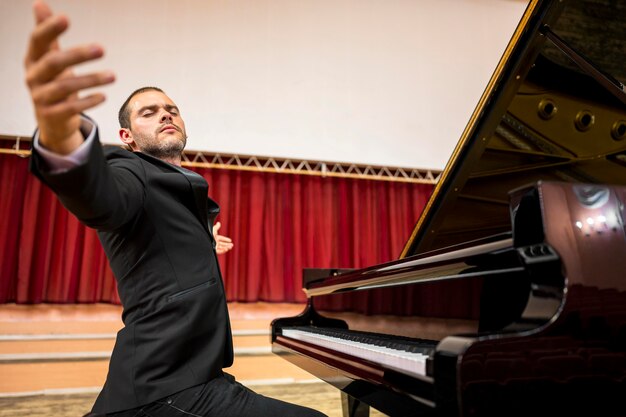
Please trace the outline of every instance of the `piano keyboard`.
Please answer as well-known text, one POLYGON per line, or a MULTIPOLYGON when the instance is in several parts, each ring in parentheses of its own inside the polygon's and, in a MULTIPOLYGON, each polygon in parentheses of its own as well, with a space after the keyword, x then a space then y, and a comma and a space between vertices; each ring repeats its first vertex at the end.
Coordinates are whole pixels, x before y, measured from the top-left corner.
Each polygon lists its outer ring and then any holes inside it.
POLYGON ((343 353, 379 364, 384 368, 412 376, 426 376, 427 362, 433 356, 437 341, 413 339, 396 336, 387 336, 380 334, 353 331, 342 329, 307 327, 287 327, 282 329, 282 336, 305 342, 343 353))

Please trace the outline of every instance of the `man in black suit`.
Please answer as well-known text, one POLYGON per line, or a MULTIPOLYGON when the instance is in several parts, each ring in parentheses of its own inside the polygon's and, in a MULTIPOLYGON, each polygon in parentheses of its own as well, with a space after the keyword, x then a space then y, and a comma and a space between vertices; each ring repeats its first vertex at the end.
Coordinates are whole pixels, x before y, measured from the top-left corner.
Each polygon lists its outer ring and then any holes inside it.
POLYGON ((105 385, 92 410, 94 414, 124 416, 294 416, 323 416, 319 412, 258 395, 239 384, 221 369, 231 366, 233 359, 232 339, 223 284, 216 256, 216 240, 211 227, 219 210, 216 203, 207 198, 208 185, 201 176, 179 166, 186 141, 185 125, 177 105, 161 90, 152 86, 132 92, 120 111, 120 138, 133 152, 118 148, 103 149, 99 142, 97 125, 81 113, 104 101, 99 92, 79 98, 78 91, 111 83, 115 77, 107 71, 78 76, 71 71, 73 66, 102 56, 102 48, 94 44, 63 50, 58 47, 57 38, 68 26, 67 17, 54 15, 44 2, 36 2, 34 8, 37 24, 32 34, 25 63, 28 83, 38 124, 31 163, 32 172, 56 193, 62 203, 86 225, 96 229, 117 280, 123 311, 124 328, 118 333, 105 385))

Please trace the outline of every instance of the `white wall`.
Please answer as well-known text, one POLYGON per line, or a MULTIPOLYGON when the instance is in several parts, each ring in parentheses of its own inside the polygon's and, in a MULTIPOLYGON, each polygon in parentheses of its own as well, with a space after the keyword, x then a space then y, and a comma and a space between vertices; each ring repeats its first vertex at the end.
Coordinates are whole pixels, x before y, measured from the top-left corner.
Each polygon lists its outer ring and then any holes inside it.
MULTIPOLYGON (((108 102, 88 113, 99 120, 103 142, 117 143, 117 110, 130 91, 140 86, 157 85, 164 89, 181 108, 189 133, 188 149, 218 152, 422 168, 444 167, 526 6, 525 0, 108 0, 50 0, 54 9, 65 12, 71 20, 71 30, 61 38, 64 46, 98 40, 105 48, 107 56, 97 63, 81 67, 79 72, 94 68, 111 68, 117 73, 117 83, 104 89, 108 102)), ((29 136, 34 128, 34 120, 23 80, 22 60, 32 24, 30 0, 0 0, 0 55, 2 62, 0 69, 0 134, 29 136)))

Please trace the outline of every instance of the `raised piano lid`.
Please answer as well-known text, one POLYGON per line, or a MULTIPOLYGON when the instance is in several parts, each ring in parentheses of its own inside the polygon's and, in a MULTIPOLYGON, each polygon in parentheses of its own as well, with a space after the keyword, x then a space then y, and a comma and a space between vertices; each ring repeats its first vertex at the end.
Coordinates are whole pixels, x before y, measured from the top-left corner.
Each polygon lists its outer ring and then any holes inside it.
MULTIPOLYGON (((511 241, 510 191, 542 181, 594 184, 626 185, 626 92, 617 78, 626 79, 626 15, 626 4, 618 1, 603 5, 581 0, 559 1, 535 0, 530 3, 472 116, 442 176, 399 259, 388 264, 374 266, 308 285, 305 290, 309 296, 376 287, 446 278, 454 275, 456 263, 446 265, 446 269, 433 272, 439 257, 463 257, 467 247, 478 250, 493 244, 493 238, 504 245, 511 241), (554 45, 562 46, 559 39, 580 52, 567 55, 554 45), (426 266, 421 272, 407 267, 425 259, 426 266), (614 74, 606 78, 604 72, 614 74)), ((441 301, 438 297, 420 289, 421 301, 427 298, 441 301)), ((455 292, 470 291, 466 288, 455 292)))
MULTIPOLYGON (((306 285, 312 305, 330 292, 369 293, 368 286, 396 284, 397 272, 411 264, 410 282, 423 279, 413 274, 421 259, 442 254, 446 268, 456 268, 448 263, 449 257, 465 258, 468 242, 482 241, 482 247, 469 246, 474 251, 490 245, 511 244, 510 191, 541 181, 626 185, 626 93, 619 82, 595 69, 600 68, 617 79, 626 80, 626 1, 532 0, 529 5, 412 234, 398 260, 306 285), (584 70, 547 39, 562 40, 588 58, 581 62, 579 55, 571 54, 584 70), (357 284, 367 291, 348 291, 357 284), (510 234, 493 242, 490 237, 510 234), (368 274, 378 276, 369 280, 368 274)), ((527 300, 514 298, 526 289, 524 279, 514 279, 513 274, 489 283, 502 301, 483 312, 484 303, 469 305, 467 318, 495 317, 479 334, 445 330, 440 340, 434 360, 434 389, 419 395, 405 387, 424 388, 417 380, 401 385, 351 372, 319 358, 309 362, 306 354, 276 348, 279 353, 349 394, 391 415, 522 415, 545 414, 602 415, 601 408, 624 411, 622 399, 626 384, 626 336, 625 289, 600 285, 595 271, 584 271, 564 288, 562 282, 553 288, 568 292, 574 303, 564 303, 568 314, 550 315, 560 320, 559 326, 545 326, 540 338, 528 338, 515 330, 504 338, 490 332, 511 322, 500 316, 505 309, 522 311, 527 300), (584 308, 612 308, 617 325, 582 314, 584 308), (524 349, 534 353, 531 361, 521 361, 513 355, 524 349), (561 348, 575 354, 550 357, 561 348), (577 368, 582 366, 598 372, 589 375, 577 368), (401 409, 408 398, 407 411, 393 411, 394 405, 401 409), (490 352, 501 353, 500 358, 489 357, 490 352), (489 379, 480 379, 489 371, 494 373, 489 379), (435 406, 418 408, 429 401, 435 406)), ((446 302, 467 308, 454 297, 475 300, 473 278, 456 280, 453 290, 431 293, 418 283, 420 298, 411 298, 410 309, 436 309, 446 302)), ((303 319, 320 326, 341 327, 311 308, 298 317, 275 320, 276 326, 300 325, 303 319)), ((558 222, 549 221, 548 242, 560 248, 558 222)), ((405 295, 413 295, 410 285, 372 290, 402 289, 405 295)), ((400 334, 400 316, 395 327, 382 329, 387 333, 400 334)), ((561 259, 570 266, 576 264, 574 252, 561 259)), ((456 310, 448 316, 457 319, 462 316, 456 310)), ((425 263, 425 271, 438 266, 425 263)), ((423 321, 429 326, 435 314, 423 321)), ((561 272, 546 277, 562 278, 561 272)), ((546 324, 542 315, 539 326, 546 324)))
POLYGON ((568 0, 562 1, 531 1, 460 139, 439 181, 400 256, 402 258, 512 230, 509 212, 509 191, 541 180, 626 185, 626 94, 619 80, 626 81, 626 4, 619 1, 602 2, 598 1, 568 0), (567 55, 555 46, 553 33, 584 57, 567 55))

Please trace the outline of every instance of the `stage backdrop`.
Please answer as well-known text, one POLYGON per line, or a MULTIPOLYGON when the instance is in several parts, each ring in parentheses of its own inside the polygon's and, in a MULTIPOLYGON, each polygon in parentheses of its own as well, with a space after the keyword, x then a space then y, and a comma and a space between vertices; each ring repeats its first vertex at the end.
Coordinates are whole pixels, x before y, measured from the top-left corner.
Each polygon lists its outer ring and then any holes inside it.
MULTIPOLYGON (((305 298, 301 290, 301 270, 306 267, 331 268, 359 268, 398 258, 401 251, 432 190, 432 186, 420 184, 225 170, 194 169, 206 178, 210 185, 209 195, 221 205, 222 211, 218 218, 222 225, 220 232, 234 240, 235 246, 232 251, 219 257, 229 301, 303 302, 305 298)), ((95 232, 82 226, 58 201, 55 196, 28 172, 28 159, 13 155, 2 154, 0 161, 0 303, 89 303, 104 302, 119 303, 115 282, 95 232)))

